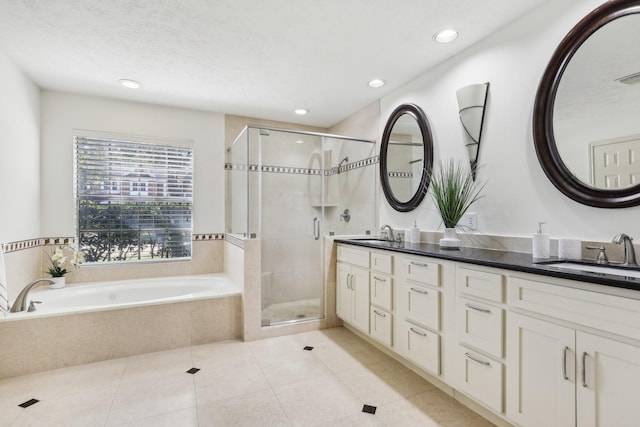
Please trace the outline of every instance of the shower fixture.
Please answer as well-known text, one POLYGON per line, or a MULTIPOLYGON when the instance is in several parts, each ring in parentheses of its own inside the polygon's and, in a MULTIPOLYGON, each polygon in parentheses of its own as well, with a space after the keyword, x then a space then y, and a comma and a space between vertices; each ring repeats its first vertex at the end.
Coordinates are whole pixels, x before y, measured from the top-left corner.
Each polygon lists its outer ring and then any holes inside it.
POLYGON ((346 157, 341 160, 336 168, 336 171, 339 175, 341 171, 340 169, 343 164, 348 162, 348 157, 346 157))

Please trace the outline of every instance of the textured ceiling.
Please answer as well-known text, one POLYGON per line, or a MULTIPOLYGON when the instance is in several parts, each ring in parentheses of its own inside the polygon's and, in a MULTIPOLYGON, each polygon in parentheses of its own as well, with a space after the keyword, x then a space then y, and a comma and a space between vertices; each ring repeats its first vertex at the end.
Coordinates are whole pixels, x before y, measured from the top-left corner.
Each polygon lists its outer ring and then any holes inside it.
POLYGON ((345 118, 537 6, 546 0, 145 0, 0 0, 0 43, 9 56, 40 86, 44 88, 328 127, 345 118), (448 26, 458 27, 462 32, 458 40, 449 45, 438 45, 431 40, 435 31, 448 26), (118 84, 120 77, 142 81, 144 88, 134 91, 125 89, 118 84), (366 83, 373 78, 382 78, 388 83, 382 89, 370 89, 366 83), (303 117, 293 116, 292 110, 299 107, 310 109, 310 114, 303 117))

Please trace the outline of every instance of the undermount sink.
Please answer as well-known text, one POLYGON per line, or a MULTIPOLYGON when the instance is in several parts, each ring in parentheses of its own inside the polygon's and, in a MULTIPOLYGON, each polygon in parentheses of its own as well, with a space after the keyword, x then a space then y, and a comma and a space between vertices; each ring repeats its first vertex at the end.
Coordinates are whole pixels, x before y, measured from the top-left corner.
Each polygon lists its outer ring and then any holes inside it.
POLYGON ((608 265, 600 265, 586 264, 577 262, 565 261, 556 261, 552 262, 548 262, 540 263, 548 266, 566 270, 571 270, 580 272, 602 274, 612 275, 624 277, 640 278, 640 270, 633 269, 626 267, 619 267, 608 265))
POLYGON ((383 244, 394 243, 387 240, 377 238, 365 239, 361 239, 355 238, 357 239, 351 239, 351 240, 363 243, 372 244, 383 244))

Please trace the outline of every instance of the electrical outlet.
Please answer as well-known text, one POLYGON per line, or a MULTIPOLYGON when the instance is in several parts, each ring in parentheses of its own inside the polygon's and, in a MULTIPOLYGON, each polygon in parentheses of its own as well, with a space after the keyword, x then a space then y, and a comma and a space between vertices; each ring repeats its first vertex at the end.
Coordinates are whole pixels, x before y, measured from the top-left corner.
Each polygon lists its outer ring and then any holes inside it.
POLYGON ((462 220, 462 225, 468 229, 471 230, 477 230, 477 214, 475 213, 465 213, 462 220))

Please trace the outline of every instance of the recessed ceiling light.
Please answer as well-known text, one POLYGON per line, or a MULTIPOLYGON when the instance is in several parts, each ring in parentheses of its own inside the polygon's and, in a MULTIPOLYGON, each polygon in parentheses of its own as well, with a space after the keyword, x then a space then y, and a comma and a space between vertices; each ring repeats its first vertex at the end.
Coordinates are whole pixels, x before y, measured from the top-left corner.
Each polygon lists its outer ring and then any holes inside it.
POLYGON ((296 140, 295 142, 298 144, 303 144, 304 142, 304 140, 296 140))
POLYGON ((385 83, 383 80, 379 79, 374 79, 368 82, 368 86, 372 88, 377 88, 382 87, 385 83))
POLYGON ((306 109, 303 108, 299 108, 294 110, 294 113, 298 115, 304 115, 308 114, 309 111, 306 109))
POLYGON ((435 34, 433 37, 434 40, 439 43, 449 43, 458 38, 459 32, 457 29, 451 28, 447 28, 449 29, 444 29, 435 34))
POLYGON ((129 79, 120 79, 119 81, 122 86, 132 89, 138 89, 142 87, 141 83, 137 81, 129 79))

